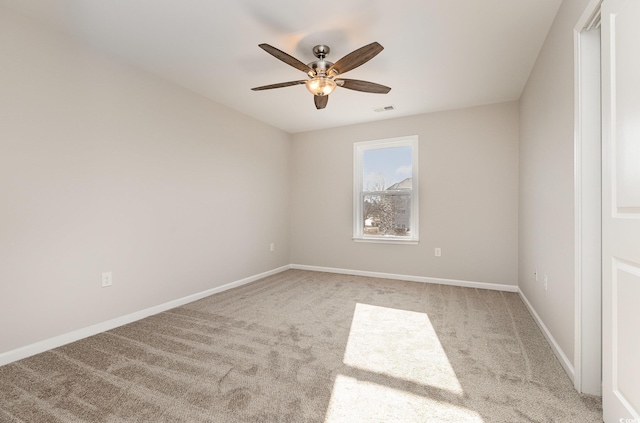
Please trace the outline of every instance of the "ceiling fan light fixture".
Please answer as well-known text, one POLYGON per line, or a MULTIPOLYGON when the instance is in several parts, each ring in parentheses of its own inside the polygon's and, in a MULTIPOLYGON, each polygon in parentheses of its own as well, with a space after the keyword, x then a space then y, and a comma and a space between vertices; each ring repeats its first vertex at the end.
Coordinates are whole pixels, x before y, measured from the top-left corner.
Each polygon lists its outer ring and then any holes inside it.
POLYGON ((337 85, 333 79, 323 76, 317 76, 305 82, 307 88, 310 92, 316 96, 323 96, 331 94, 335 89, 337 85))
POLYGON ((313 48, 313 52, 318 60, 306 64, 278 49, 267 44, 259 44, 259 47, 277 59, 305 73, 310 79, 285 82, 252 88, 253 91, 259 91, 305 84, 307 88, 314 96, 314 104, 318 110, 326 108, 329 95, 339 86, 351 90, 370 93, 387 94, 392 88, 371 82, 353 79, 335 78, 366 63, 383 50, 382 46, 376 41, 349 53, 335 63, 325 60, 331 49, 325 45, 318 45, 313 48))

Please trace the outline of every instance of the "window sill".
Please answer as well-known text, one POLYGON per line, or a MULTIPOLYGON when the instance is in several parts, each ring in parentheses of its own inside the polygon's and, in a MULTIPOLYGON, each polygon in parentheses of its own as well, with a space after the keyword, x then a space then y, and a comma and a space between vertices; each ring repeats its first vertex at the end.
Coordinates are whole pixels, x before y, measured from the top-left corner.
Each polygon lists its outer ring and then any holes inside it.
POLYGON ((353 237, 353 242, 372 243, 393 244, 416 245, 420 242, 416 239, 407 239, 388 237, 383 238, 381 237, 353 237))

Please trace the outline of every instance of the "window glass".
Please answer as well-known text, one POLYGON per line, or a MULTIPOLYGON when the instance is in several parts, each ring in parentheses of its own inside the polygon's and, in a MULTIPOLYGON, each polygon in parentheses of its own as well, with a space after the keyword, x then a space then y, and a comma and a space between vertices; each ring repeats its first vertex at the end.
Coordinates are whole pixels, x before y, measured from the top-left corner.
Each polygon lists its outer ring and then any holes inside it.
POLYGON ((417 170, 417 136, 397 139, 356 143, 354 147, 354 188, 354 239, 359 240, 386 241, 417 241, 417 191, 415 174, 417 170))

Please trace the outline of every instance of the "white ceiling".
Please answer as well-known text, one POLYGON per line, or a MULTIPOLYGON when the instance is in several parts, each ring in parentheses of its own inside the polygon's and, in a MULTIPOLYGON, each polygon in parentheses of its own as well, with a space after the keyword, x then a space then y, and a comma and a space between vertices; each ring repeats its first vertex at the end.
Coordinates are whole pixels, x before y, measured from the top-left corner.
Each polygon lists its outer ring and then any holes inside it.
POLYGON ((518 99, 560 4, 561 0, 328 0, 322 2, 298 0, 0 0, 0 4, 33 17, 70 34, 85 43, 241 112, 291 133, 518 99), (303 85, 258 92, 250 91, 252 87, 307 78, 305 74, 271 56, 257 46, 267 42, 306 63, 315 60, 311 50, 315 44, 328 44, 332 51, 327 59, 333 62, 352 51, 373 41, 379 42, 386 49, 369 62, 345 74, 346 78, 366 80, 393 87, 387 95, 363 93, 339 88, 331 95, 326 109, 316 111, 312 96, 303 85), (374 109, 394 105, 395 111, 376 113, 374 109))

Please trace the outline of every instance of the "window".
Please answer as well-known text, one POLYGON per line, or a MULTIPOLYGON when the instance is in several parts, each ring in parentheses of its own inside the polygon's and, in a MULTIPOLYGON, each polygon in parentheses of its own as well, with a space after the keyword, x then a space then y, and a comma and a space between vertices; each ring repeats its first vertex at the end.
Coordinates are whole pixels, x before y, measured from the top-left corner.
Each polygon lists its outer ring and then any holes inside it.
POLYGON ((354 143, 354 217, 353 240, 358 241, 413 243, 418 242, 418 136, 406 137, 354 143))

